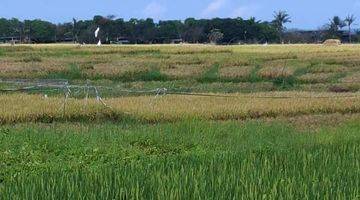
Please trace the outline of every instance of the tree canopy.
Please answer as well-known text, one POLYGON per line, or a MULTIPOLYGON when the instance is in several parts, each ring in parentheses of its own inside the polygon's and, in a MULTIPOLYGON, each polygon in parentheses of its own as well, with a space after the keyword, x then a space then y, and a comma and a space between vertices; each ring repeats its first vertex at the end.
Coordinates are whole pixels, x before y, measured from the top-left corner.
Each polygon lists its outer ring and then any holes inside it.
MULTIPOLYGON (((61 42, 98 43, 94 36, 94 31, 100 26, 100 31, 99 36, 103 43, 117 43, 120 41, 136 44, 169 43, 176 41, 180 41, 188 43, 212 43, 226 44, 249 43, 263 43, 267 42, 271 43, 284 42, 317 42, 329 38, 340 38, 343 34, 340 32, 345 25, 350 29, 354 23, 355 17, 351 15, 344 20, 336 16, 331 19, 324 30, 306 32, 300 31, 289 31, 285 28, 285 24, 291 22, 290 15, 284 11, 279 11, 274 13, 274 19, 270 22, 258 20, 253 17, 247 19, 239 18, 224 18, 202 19, 189 18, 185 20, 162 20, 156 23, 152 18, 142 19, 138 19, 134 18, 127 20, 110 15, 108 16, 95 16, 90 20, 80 20, 74 19, 70 22, 56 24, 38 19, 21 21, 15 18, 10 19, 0 18, 0 38, 14 37, 23 42, 44 43, 61 42)), ((349 30, 349 36, 351 39, 351 34, 349 30)))

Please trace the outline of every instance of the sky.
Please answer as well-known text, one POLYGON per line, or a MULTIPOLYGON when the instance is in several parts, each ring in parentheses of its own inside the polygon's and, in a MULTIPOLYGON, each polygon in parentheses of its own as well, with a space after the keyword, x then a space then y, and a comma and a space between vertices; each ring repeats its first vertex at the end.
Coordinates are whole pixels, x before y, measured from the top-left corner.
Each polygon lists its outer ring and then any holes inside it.
POLYGON ((50 21, 54 23, 69 22, 74 18, 79 19, 91 19, 95 15, 114 15, 118 18, 130 19, 131 18, 145 18, 150 17, 156 20, 178 19, 182 20, 189 17, 200 18, 229 17, 240 17, 245 18, 254 17, 259 20, 267 21, 271 21, 274 11, 283 10, 287 11, 290 15, 292 19, 292 23, 287 25, 288 28, 311 29, 316 29, 327 23, 332 16, 337 15, 344 18, 349 14, 353 14, 358 18, 360 23, 360 0, 348 0, 336 1, 336 3, 329 3, 335 0, 231 0, 0 0, 0 17, 10 18, 15 17, 21 19, 41 19, 50 21))

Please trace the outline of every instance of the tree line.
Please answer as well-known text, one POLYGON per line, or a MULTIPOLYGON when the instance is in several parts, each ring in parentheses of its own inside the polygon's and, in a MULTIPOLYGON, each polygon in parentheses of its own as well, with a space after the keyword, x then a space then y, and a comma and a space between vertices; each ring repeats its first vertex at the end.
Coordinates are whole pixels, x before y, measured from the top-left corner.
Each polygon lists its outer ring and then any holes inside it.
POLYGON ((271 21, 260 21, 253 17, 248 19, 238 18, 225 18, 201 19, 189 18, 183 21, 179 20, 162 20, 156 23, 152 18, 144 19, 137 19, 133 18, 127 21, 112 15, 108 16, 95 16, 90 20, 78 20, 74 19, 70 22, 58 24, 54 24, 50 22, 38 19, 21 21, 15 18, 10 19, 0 18, 0 38, 15 38, 20 42, 46 43, 61 42, 87 43, 97 43, 94 32, 99 26, 101 30, 99 36, 103 43, 115 43, 120 41, 124 41, 134 44, 148 44, 177 42, 196 43, 219 43, 223 44, 252 43, 282 43, 293 42, 310 43, 322 41, 329 38, 337 38, 342 39, 344 35, 343 27, 348 26, 348 41, 358 41, 358 34, 352 34, 351 25, 353 25, 356 19, 352 14, 343 20, 336 16, 320 30, 312 31, 294 31, 286 30, 285 23, 291 23, 291 19, 288 13, 284 11, 279 11, 274 13, 274 19, 271 21))

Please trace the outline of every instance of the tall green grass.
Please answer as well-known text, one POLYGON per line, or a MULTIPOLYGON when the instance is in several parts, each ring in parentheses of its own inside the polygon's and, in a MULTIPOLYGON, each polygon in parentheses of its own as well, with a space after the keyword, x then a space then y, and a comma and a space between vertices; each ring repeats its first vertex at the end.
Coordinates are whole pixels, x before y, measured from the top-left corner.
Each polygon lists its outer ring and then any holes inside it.
POLYGON ((335 128, 325 128, 312 132, 300 132, 288 125, 277 123, 245 122, 247 123, 229 122, 184 121, 184 122, 154 125, 124 124, 29 124, 10 126, 2 126, 0 130, 0 177, 0 199, 358 199, 360 192, 360 172, 359 162, 360 145, 359 124, 354 122, 335 128))
POLYGON ((56 72, 52 72, 46 75, 44 78, 56 79, 60 79, 77 80, 86 78, 86 77, 83 73, 81 68, 76 64, 69 64, 67 68, 67 70, 63 71, 56 72))

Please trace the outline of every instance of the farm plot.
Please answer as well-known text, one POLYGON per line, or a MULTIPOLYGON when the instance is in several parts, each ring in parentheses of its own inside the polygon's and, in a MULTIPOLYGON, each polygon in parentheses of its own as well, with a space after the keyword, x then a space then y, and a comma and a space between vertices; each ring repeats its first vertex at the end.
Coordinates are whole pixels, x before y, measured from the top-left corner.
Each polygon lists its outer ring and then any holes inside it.
POLYGON ((317 45, 221 46, 203 45, 142 45, 130 46, 20 45, 16 46, 0 46, 0 199, 333 199, 358 199, 360 195, 360 81, 360 45, 347 45, 328 47, 317 45))

